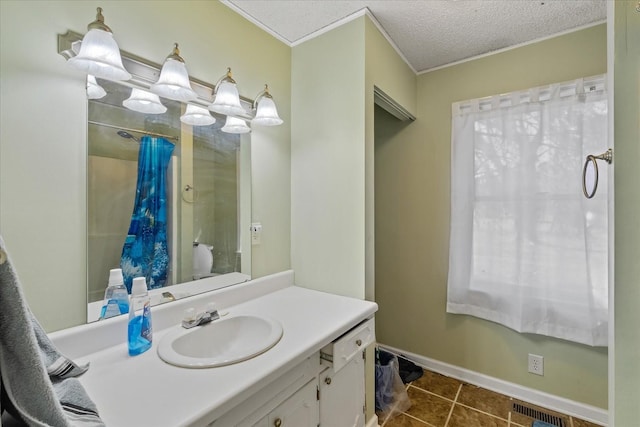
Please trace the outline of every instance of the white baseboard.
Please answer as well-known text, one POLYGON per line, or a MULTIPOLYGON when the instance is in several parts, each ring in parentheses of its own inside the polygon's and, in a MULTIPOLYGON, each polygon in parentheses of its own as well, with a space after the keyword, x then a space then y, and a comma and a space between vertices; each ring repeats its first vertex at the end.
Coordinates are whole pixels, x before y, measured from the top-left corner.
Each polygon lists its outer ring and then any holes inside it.
POLYGON ((403 356, 426 369, 490 390, 522 400, 527 402, 588 421, 603 426, 607 426, 608 420, 608 411, 597 407, 574 401, 513 383, 492 377, 426 357, 382 344, 378 344, 380 348, 395 354, 403 356))
POLYGON ((377 415, 373 415, 366 424, 366 426, 364 427, 379 427, 378 423, 378 419, 377 415))

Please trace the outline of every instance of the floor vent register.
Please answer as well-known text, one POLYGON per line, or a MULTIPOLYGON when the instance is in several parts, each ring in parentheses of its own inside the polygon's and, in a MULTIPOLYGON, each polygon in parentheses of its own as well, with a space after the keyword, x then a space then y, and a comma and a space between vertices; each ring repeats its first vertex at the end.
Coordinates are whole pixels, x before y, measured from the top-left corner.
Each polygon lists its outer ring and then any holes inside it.
POLYGON ((519 403, 513 403, 512 411, 529 417, 534 419, 539 420, 551 425, 559 427, 568 427, 566 421, 561 417, 544 412, 519 403))

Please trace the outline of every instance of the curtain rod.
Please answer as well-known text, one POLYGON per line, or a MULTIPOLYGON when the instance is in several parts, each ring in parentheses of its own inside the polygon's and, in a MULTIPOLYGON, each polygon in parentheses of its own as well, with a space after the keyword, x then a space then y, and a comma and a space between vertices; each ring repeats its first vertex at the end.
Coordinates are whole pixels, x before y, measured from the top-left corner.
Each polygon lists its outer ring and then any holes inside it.
POLYGON ((547 101, 553 94, 554 90, 557 90, 559 97, 570 96, 580 93, 588 93, 606 89, 606 74, 593 76, 585 77, 563 82, 550 84, 526 89, 479 98, 460 101, 452 103, 452 115, 472 111, 476 108, 485 111, 498 107, 513 105, 517 105, 528 102, 547 101))
POLYGON ((107 127, 124 131, 140 133, 148 135, 157 137, 161 137, 167 139, 179 141, 178 137, 148 131, 129 128, 98 122, 89 120, 88 123, 94 125, 107 127))

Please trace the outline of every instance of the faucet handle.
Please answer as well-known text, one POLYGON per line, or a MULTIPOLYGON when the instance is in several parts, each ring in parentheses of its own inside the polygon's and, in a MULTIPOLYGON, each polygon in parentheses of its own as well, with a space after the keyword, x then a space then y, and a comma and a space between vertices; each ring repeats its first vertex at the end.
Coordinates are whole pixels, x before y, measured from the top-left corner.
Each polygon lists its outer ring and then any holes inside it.
POLYGON ((198 325, 198 316, 195 309, 193 308, 189 308, 183 311, 183 318, 181 323, 183 328, 184 328, 188 329, 198 325))
POLYGON ((211 320, 216 320, 220 318, 215 302, 209 302, 206 306, 206 307, 205 311, 211 316, 211 320))
POLYGON ((195 308, 192 307, 185 310, 184 309, 183 316, 183 322, 192 322, 196 320, 196 312, 195 308))

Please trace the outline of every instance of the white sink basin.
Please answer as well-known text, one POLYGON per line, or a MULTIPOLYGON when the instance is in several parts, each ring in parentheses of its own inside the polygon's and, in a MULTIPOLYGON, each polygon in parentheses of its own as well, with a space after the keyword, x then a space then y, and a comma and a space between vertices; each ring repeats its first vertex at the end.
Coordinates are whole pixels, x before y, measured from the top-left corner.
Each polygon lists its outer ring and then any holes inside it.
POLYGON ((281 338, 283 331, 279 322, 269 318, 244 315, 240 315, 232 317, 223 318, 204 325, 195 327, 191 329, 177 328, 162 338, 158 347, 158 354, 161 359, 170 364, 181 367, 190 368, 207 368, 228 365, 250 359, 272 348, 281 338))

